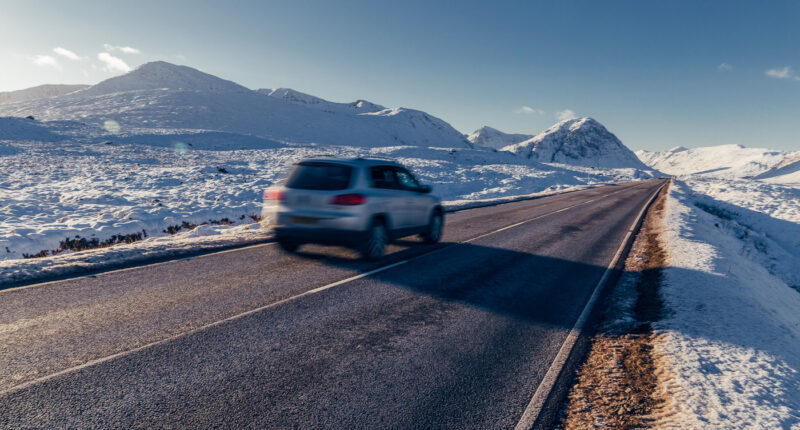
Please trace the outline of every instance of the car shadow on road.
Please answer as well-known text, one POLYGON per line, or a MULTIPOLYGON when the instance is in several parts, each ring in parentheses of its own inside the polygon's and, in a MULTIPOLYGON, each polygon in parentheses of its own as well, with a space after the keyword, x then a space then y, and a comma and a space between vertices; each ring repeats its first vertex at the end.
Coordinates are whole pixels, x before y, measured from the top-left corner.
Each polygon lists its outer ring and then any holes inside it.
MULTIPOLYGON (((570 330, 606 268, 596 264, 468 243, 448 243, 429 245, 411 243, 407 248, 394 253, 377 262, 364 262, 315 250, 300 255, 304 258, 314 258, 331 265, 365 272, 404 260, 411 260, 395 268, 368 275, 367 279, 406 289, 438 299, 446 303, 455 303, 472 307, 519 322, 562 330, 570 330)), ((800 368, 800 344, 783 345, 772 336, 765 336, 756 329, 772 310, 755 308, 753 303, 740 303, 741 309, 751 309, 753 315, 740 315, 737 324, 723 322, 711 323, 707 319, 730 313, 723 309, 731 303, 712 300, 718 296, 725 296, 727 300, 736 300, 724 291, 747 287, 726 275, 669 267, 670 280, 682 280, 708 288, 707 292, 680 293, 694 298, 695 302, 685 303, 664 302, 664 309, 650 323, 658 324, 659 319, 669 320, 672 331, 698 342, 720 343, 765 353, 760 359, 774 363, 767 368, 800 368)), ((612 271, 609 285, 602 293, 586 327, 581 334, 584 339, 603 326, 596 325, 606 309, 609 297, 623 271, 618 268, 612 271)), ((756 401, 771 409, 782 402, 774 396, 760 396, 756 401)), ((642 272, 629 272, 634 276, 647 275, 642 272)), ((800 373, 792 379, 800 385, 800 373)), ((773 375, 776 381, 787 379, 779 375, 773 375)))

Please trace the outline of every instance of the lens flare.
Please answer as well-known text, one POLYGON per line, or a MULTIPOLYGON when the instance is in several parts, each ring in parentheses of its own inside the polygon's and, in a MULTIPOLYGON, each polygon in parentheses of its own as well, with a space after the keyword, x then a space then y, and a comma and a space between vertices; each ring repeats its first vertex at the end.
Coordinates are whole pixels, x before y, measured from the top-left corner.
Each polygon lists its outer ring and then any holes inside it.
POLYGON ((182 155, 187 153, 189 148, 187 144, 179 141, 175 141, 173 145, 175 155, 182 155))
POLYGON ((115 134, 119 133, 121 128, 120 124, 116 121, 112 120, 106 120, 103 125, 104 129, 108 132, 114 134, 115 134))

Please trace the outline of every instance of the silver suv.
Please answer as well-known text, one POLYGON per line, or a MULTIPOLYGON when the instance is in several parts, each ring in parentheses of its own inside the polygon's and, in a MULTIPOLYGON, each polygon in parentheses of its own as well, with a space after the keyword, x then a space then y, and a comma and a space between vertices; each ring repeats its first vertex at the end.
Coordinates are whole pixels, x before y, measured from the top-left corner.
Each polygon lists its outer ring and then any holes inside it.
POLYGON ((348 246, 358 250, 364 259, 374 259, 383 255, 387 243, 394 239, 418 233, 426 243, 437 243, 442 236, 444 215, 439 198, 430 194, 430 187, 419 183, 409 171, 398 163, 386 160, 357 158, 353 159, 317 158, 302 161, 296 164, 284 186, 264 191, 263 218, 273 223, 276 240, 280 247, 291 253, 304 243, 315 243, 348 246))

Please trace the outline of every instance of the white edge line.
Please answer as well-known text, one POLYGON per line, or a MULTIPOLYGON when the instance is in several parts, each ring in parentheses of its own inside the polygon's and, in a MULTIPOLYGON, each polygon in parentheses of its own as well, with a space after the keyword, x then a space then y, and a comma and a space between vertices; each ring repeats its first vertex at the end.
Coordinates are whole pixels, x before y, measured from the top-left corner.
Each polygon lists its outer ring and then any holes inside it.
MULTIPOLYGON (((62 279, 58 279, 10 288, 0 289, 0 294, 32 288, 39 287, 43 287, 51 284, 92 277, 158 266, 194 259, 234 252, 259 247, 263 247, 277 244, 275 242, 268 242, 264 243, 259 243, 228 249, 216 251, 213 249, 206 253, 180 256, 169 260, 152 263, 147 263, 136 265, 134 260, 134 266, 116 269, 103 270, 102 267, 96 269, 96 273, 85 274, 73 273, 71 277, 69 273, 65 274, 66 278, 62 279)), ((163 258, 169 258, 168 254, 163 258)))
MULTIPOLYGON (((253 309, 210 323, 200 326, 188 331, 180 333, 128 350, 123 351, 100 358, 91 360, 79 365, 68 368, 0 391, 0 397, 66 374, 129 355, 142 350, 169 342, 255 313, 310 295, 402 265, 412 260, 438 252, 451 247, 451 245, 439 249, 366 272, 338 281, 253 309)), ((598 199, 622 192, 635 187, 631 187, 603 195, 597 198, 554 211, 471 238, 459 243, 468 243, 486 236, 518 226, 538 219, 598 200, 598 199)), ((238 248, 210 254, 204 254, 202 256, 236 251, 244 248, 238 248)), ((46 283, 15 288, 23 289, 59 281, 51 281, 46 283)), ((247 247, 267 246, 273 243, 251 245, 247 247)), ((166 262, 157 263, 153 265, 166 264, 177 260, 171 260, 166 262)), ((133 267, 114 271, 132 270, 140 267, 133 267)), ((184 257, 188 259, 193 257, 184 257)), ((2 290, 8 291, 13 289, 2 290)))
POLYGON ((662 184, 649 199, 633 222, 615 255, 597 284, 589 300, 584 307, 580 315, 564 341, 555 358, 533 396, 516 426, 514 430, 530 430, 539 416, 549 395, 556 382, 557 378, 566 362, 578 337, 584 326, 599 295, 627 245, 628 241, 648 208, 665 184, 662 184))

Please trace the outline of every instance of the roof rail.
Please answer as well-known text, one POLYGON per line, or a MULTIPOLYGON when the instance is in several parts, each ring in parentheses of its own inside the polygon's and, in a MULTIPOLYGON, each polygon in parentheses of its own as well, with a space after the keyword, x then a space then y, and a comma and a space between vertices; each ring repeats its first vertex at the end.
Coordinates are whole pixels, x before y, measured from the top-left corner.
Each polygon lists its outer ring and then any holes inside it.
POLYGON ((367 157, 363 156, 358 156, 360 157, 356 157, 356 159, 364 160, 369 159, 374 159, 392 161, 396 161, 396 159, 391 157, 379 156, 371 156, 367 157))

